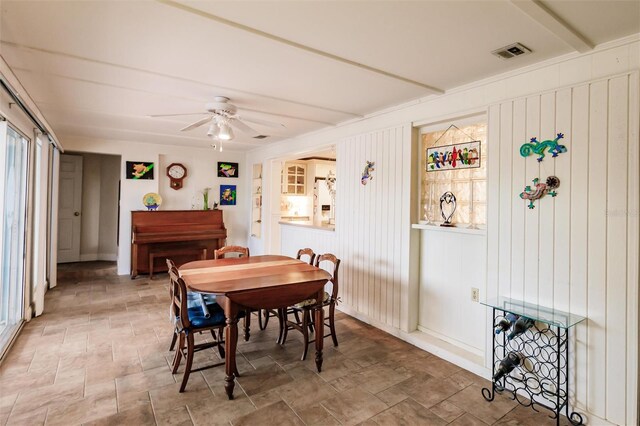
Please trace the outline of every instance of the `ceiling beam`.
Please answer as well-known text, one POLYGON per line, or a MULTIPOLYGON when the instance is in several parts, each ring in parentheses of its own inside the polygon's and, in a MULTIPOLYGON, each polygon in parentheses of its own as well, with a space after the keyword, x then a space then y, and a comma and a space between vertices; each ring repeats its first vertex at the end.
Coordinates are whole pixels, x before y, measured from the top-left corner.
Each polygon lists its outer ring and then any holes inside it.
MULTIPOLYGON (((310 104, 293 100, 257 93, 235 88, 222 86, 179 76, 149 70, 86 57, 69 53, 20 44, 4 40, 0 40, 0 45, 4 45, 33 52, 37 52, 57 56, 103 65, 109 66, 156 76, 206 86, 208 90, 214 89, 222 91, 229 91, 276 101, 283 102, 345 115, 351 116, 357 118, 363 118, 362 114, 347 111, 343 111, 323 106, 310 104)), ((275 115, 270 113, 266 114, 275 115)))
POLYGON ((171 0, 155 0, 161 3, 210 20, 277 42, 292 47, 335 61, 381 75, 390 78, 423 88, 433 94, 444 94, 443 90, 418 81, 414 80, 386 71, 354 61, 287 39, 221 17, 181 3, 171 0))
POLYGON ((511 0, 511 3, 539 24, 544 27, 558 38, 580 53, 584 53, 593 49, 594 45, 581 34, 553 12, 546 7, 540 0, 511 0))

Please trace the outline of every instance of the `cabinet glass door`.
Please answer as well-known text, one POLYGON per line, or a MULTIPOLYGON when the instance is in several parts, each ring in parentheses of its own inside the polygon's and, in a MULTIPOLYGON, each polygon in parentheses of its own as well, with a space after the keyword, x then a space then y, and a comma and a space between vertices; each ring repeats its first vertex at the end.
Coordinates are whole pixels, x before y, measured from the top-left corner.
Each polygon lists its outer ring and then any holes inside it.
POLYGON ((27 189, 28 149, 29 142, 24 136, 5 124, 0 129, 0 163, 3 167, 0 178, 0 210, 3 214, 0 235, 0 352, 3 351, 17 327, 23 318, 24 291, 25 253, 25 232, 27 189))

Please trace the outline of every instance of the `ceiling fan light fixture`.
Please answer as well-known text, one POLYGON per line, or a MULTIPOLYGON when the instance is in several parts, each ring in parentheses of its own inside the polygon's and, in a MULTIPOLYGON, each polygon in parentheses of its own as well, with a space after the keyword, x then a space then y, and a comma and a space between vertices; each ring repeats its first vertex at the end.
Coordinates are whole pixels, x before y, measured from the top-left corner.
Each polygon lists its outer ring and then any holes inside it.
POLYGON ((209 127, 207 134, 209 136, 215 139, 217 139, 219 134, 220 129, 216 123, 212 123, 209 127))
POLYGON ((220 123, 219 124, 218 128, 219 126, 218 138, 222 140, 226 140, 228 141, 233 139, 234 137, 233 131, 230 125, 225 121, 220 123))

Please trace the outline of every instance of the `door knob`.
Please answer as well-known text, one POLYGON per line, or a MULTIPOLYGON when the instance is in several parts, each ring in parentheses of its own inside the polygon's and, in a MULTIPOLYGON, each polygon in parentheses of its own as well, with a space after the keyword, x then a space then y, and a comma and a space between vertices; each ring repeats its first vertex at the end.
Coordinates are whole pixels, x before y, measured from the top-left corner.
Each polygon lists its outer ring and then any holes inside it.
POLYGON ((78 211, 74 212, 74 216, 80 216, 80 212, 76 212, 78 211))

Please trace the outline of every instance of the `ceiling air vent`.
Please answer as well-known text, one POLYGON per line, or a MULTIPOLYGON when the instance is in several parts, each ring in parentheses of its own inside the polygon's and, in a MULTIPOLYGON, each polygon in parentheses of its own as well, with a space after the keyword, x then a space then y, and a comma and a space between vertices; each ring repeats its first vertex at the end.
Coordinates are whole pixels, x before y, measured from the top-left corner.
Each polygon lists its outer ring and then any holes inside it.
POLYGON ((268 135, 256 135, 258 136, 254 136, 253 138, 258 139, 264 139, 268 137, 268 135))
POLYGON ((516 43, 509 45, 496 50, 491 53, 503 59, 510 59, 519 56, 530 54, 531 50, 519 43, 516 43))

